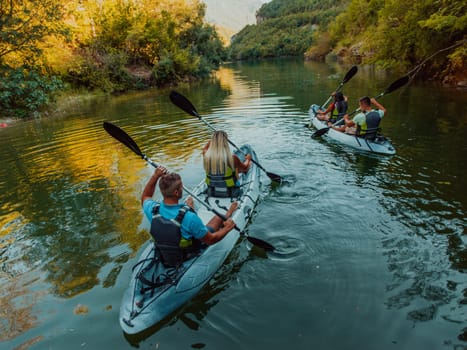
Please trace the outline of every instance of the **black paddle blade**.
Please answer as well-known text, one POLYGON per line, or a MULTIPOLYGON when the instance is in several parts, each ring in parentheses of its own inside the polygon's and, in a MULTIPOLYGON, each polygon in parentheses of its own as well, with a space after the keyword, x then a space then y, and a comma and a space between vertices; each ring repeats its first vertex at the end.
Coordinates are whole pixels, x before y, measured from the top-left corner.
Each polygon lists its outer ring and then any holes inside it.
POLYGON ((327 127, 320 129, 314 132, 311 136, 312 138, 316 138, 321 136, 325 134, 329 131, 330 127, 327 127))
POLYGON ((350 80, 357 72, 358 71, 358 67, 357 66, 353 66, 346 74, 344 77, 343 81, 342 79, 342 84, 344 84, 350 80))
POLYGON ((260 239, 249 236, 246 236, 247 238, 252 244, 257 246, 265 250, 266 251, 274 251, 275 249, 275 247, 268 243, 260 239))
MULTIPOLYGON (((277 183, 280 184, 282 183, 282 177, 274 173, 269 172, 265 170, 265 168, 261 166, 258 162, 253 159, 251 159, 252 162, 257 165, 260 169, 266 173, 266 174, 272 181, 277 183)), ((237 149, 239 148, 235 146, 237 149)))
POLYGON ((136 143, 127 133, 117 126, 109 122, 104 121, 103 124, 104 129, 113 137, 125 145, 138 155, 142 157, 144 156, 140 149, 136 143))
POLYGON ((280 184, 282 183, 282 177, 276 174, 266 171, 266 175, 273 181, 280 184))
POLYGON ((409 80, 409 76, 405 76, 401 78, 392 83, 385 91, 384 94, 387 94, 394 91, 394 90, 398 89, 403 86, 407 84, 409 80))
MULTIPOLYGON (((120 128, 113 124, 109 122, 104 121, 103 124, 104 129, 113 137, 125 145, 133 151, 138 155, 144 158, 157 168, 157 165, 151 161, 145 158, 144 154, 143 154, 134 140, 124 131, 120 128)), ((273 251, 275 248, 270 244, 264 241, 257 238, 247 236, 247 239, 253 244, 260 247, 266 251, 273 251)), ((227 220, 227 217, 207 205, 210 210, 224 220, 227 220)), ((192 194, 194 198, 203 203, 198 197, 192 194)))
POLYGON ((196 117, 200 117, 195 107, 194 106, 186 97, 179 93, 175 91, 171 91, 170 95, 169 97, 172 103, 189 114, 196 117))

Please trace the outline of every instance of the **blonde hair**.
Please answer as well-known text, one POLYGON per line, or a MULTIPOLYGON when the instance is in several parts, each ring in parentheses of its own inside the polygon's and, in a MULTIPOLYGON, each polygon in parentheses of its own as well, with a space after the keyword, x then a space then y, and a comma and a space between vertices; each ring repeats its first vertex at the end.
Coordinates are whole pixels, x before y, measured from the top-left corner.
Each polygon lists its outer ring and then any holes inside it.
POLYGON ((229 147, 227 134, 223 131, 215 131, 212 136, 211 141, 209 147, 205 153, 203 162, 205 171, 211 174, 226 174, 228 166, 233 171, 235 171, 235 167, 233 157, 229 147))

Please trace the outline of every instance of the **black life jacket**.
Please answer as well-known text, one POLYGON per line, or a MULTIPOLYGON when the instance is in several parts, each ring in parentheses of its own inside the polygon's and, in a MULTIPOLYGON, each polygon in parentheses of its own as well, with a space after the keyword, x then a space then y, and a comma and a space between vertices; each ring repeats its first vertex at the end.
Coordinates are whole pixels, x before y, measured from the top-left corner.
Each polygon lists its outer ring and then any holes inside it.
POLYGON ((206 183, 208 187, 208 195, 215 197, 235 197, 239 195, 239 188, 236 184, 238 180, 236 176, 235 171, 228 166, 225 174, 218 174, 206 173, 206 183))
POLYGON ((181 232, 181 225, 186 212, 192 210, 190 207, 186 206, 181 207, 177 215, 174 219, 167 219, 161 216, 159 212, 160 208, 160 204, 156 204, 153 210, 153 215, 151 225, 150 232, 155 241, 157 251, 159 252, 162 263, 167 267, 177 267, 184 261, 194 257, 199 251, 201 247, 201 242, 195 239, 189 240, 182 237, 181 232))
POLYGON ((334 107, 331 113, 329 121, 332 123, 334 123, 338 120, 342 118, 343 118, 347 111, 348 107, 347 103, 344 99, 344 101, 339 101, 335 102, 334 107))
POLYGON ((359 136, 364 136, 368 138, 374 138, 376 135, 382 118, 381 117, 378 112, 377 112, 373 110, 365 114, 365 123, 362 125, 357 124, 357 128, 356 135, 359 136))

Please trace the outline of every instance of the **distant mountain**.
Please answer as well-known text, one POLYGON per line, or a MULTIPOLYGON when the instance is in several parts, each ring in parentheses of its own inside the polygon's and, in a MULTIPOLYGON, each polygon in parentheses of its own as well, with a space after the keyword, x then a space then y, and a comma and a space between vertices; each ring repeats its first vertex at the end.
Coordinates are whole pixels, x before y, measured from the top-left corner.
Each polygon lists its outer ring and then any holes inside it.
POLYGON ((255 15, 257 10, 265 3, 269 2, 271 0, 201 0, 207 5, 206 14, 206 21, 211 24, 215 25, 222 36, 227 39, 239 31, 247 25, 256 23, 256 19, 255 15))

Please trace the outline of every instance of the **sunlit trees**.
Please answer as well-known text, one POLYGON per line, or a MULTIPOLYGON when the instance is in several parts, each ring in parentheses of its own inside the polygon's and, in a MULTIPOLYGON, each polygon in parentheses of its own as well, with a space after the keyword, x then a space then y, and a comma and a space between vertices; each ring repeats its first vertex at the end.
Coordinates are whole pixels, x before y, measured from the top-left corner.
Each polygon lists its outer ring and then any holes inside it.
POLYGON ((67 78, 76 85, 113 91, 118 91, 151 85, 161 85, 182 80, 191 77, 199 77, 207 74, 225 58, 225 50, 214 28, 204 23, 205 7, 198 1, 164 0, 103 0, 99 6, 90 7, 87 11, 93 24, 91 37, 80 45, 75 60, 69 69, 67 78), (97 69, 101 74, 93 74, 97 69))
POLYGON ((301 56, 308 49, 315 39, 313 34, 318 27, 324 26, 342 10, 342 1, 318 0, 274 0, 263 5, 257 12, 258 24, 247 26, 235 36, 230 47, 230 54, 233 59, 253 59, 269 57, 292 56, 301 56))
POLYGON ((48 36, 64 34, 61 21, 63 17, 63 7, 59 0, 28 0, 16 1, 0 0, 0 63, 5 64, 8 55, 8 62, 13 65, 20 65, 25 62, 32 63, 40 59, 40 55, 42 51, 40 43, 48 36))
POLYGON ((246 27, 235 36, 230 47, 231 58, 244 59, 304 54, 306 59, 323 60, 331 52, 343 59, 358 63, 377 64, 384 68, 393 68, 405 71, 412 70, 419 72, 418 67, 423 67, 426 75, 439 80, 454 78, 466 81, 467 77, 465 66, 467 55, 467 5, 466 1, 448 0, 418 0, 414 1, 396 0, 272 0, 261 7, 257 13, 258 24, 246 27))
POLYGON ((42 59, 42 54, 46 38, 54 36, 64 36, 66 32, 61 22, 63 15, 63 8, 59 0, 32 0, 12 1, 0 0, 0 111, 3 116, 23 117, 38 110, 48 103, 51 93, 61 87, 60 81, 55 77, 49 75, 42 59))
POLYGON ((336 45, 336 49, 347 48, 357 53, 364 63, 377 63, 385 67, 392 67, 404 69, 412 68, 422 62, 428 57, 439 51, 451 46, 455 46, 448 55, 434 55, 426 65, 427 70, 444 74, 450 69, 461 69, 466 57, 467 3, 461 1, 451 0, 438 1, 434 0, 413 1, 393 0, 388 1, 378 0, 365 1, 361 0, 353 0, 345 12, 341 14, 331 26, 330 31, 331 36, 336 45))
POLYGON ((226 58, 226 51, 214 28, 204 22, 205 5, 198 0, 22 0, 14 1, 0 0, 0 116, 27 116, 40 109, 48 102, 52 92, 62 88, 61 80, 72 88, 96 89, 111 93, 174 83, 184 80, 206 76, 226 58))

